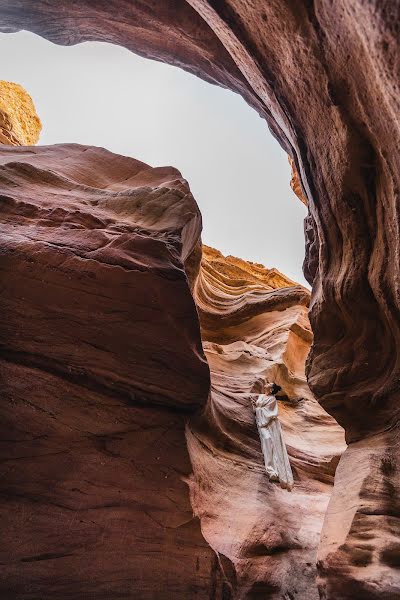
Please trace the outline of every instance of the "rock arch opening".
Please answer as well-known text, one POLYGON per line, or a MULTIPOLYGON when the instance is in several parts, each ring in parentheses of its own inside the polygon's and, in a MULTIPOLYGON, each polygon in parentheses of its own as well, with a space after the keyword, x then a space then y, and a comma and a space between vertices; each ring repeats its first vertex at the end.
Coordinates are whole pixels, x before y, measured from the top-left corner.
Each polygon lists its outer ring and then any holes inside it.
POLYGON ((293 280, 309 286, 302 273, 304 254, 303 221, 307 210, 295 197, 289 185, 291 174, 286 155, 269 133, 266 124, 239 96, 168 65, 144 59, 120 47, 93 42, 68 48, 57 46, 27 32, 11 35, 0 35, 0 49, 11 57, 2 74, 3 78, 21 82, 31 93, 44 123, 39 145, 70 142, 104 147, 114 152, 132 157, 154 166, 174 165, 188 181, 203 216, 203 242, 219 248, 222 252, 277 268, 293 280))
MULTIPOLYGON (((119 0, 110 3, 74 2, 70 3, 15 0, 1 5, 2 31, 29 29, 63 45, 94 39, 119 44, 144 55, 172 63, 240 93, 268 122, 285 151, 292 156, 308 199, 306 273, 314 288, 310 314, 315 338, 308 362, 308 381, 321 404, 344 426, 350 446, 341 460, 319 547, 319 590, 322 598, 392 598, 400 594, 395 562, 388 560, 398 546, 398 512, 395 502, 400 486, 392 450, 398 446, 399 380, 399 219, 398 196, 399 183, 398 151, 400 134, 398 120, 398 27, 400 11, 397 1, 377 2, 280 1, 268 3, 233 0, 218 2, 202 0, 129 3, 119 0)), ((243 546, 243 557, 276 554, 283 548, 297 551, 296 539, 283 540, 272 527, 267 543, 243 546)), ((256 569, 247 590, 260 590, 256 569)), ((299 598, 316 598, 316 587, 309 591, 301 589, 299 598)), ((278 581, 272 581, 268 593, 280 594, 278 581)), ((287 511, 284 521, 290 529, 291 513, 287 511)), ((281 583, 285 576, 276 571, 281 583)))

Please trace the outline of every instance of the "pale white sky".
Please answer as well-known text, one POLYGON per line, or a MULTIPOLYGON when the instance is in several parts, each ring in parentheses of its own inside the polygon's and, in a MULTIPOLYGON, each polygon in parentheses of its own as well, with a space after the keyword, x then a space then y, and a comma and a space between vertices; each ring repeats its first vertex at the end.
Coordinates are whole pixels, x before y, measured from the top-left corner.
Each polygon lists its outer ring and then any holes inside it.
POLYGON ((21 83, 31 95, 44 126, 39 144, 71 142, 105 147, 113 152, 131 156, 154 166, 171 165, 179 169, 189 183, 203 216, 203 241, 227 254, 231 254, 276 268, 307 287, 301 269, 304 254, 303 219, 307 210, 290 189, 290 169, 286 155, 272 136, 263 120, 236 94, 205 82, 177 68, 139 57, 122 48, 108 44, 91 42, 72 47, 56 46, 26 31, 15 34, 0 34, 0 50, 2 58, 0 79, 21 83))

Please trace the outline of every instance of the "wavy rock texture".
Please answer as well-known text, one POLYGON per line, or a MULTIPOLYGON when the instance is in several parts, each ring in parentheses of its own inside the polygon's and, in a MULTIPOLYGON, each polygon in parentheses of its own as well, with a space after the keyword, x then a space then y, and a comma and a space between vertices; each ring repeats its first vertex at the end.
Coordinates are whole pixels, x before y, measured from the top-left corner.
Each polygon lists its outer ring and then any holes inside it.
POLYGON ((207 395, 209 382, 208 368, 203 355, 194 303, 188 287, 183 264, 194 251, 200 235, 201 217, 187 185, 176 170, 170 167, 153 169, 138 161, 109 153, 105 150, 74 145, 61 145, 28 149, 1 149, 0 157, 2 190, 3 250, 2 257, 11 276, 5 276, 6 288, 2 292, 3 315, 1 347, 19 360, 68 376, 71 372, 75 379, 90 379, 99 387, 110 389, 129 398, 153 398, 153 402, 177 408, 192 409, 202 404, 207 395), (175 339, 176 351, 164 351, 171 339, 175 339), (163 305, 166 298, 175 298, 167 312, 163 305), (46 307, 40 296, 46 289, 46 307), (99 311, 99 294, 104 305, 99 311), (62 308, 63 322, 57 321, 62 308))
POLYGON ((190 482, 191 498, 195 513, 200 519, 204 536, 217 553, 222 568, 237 598, 300 598, 305 600, 318 598, 315 576, 317 550, 322 523, 332 488, 335 469, 344 445, 343 432, 335 421, 321 409, 307 386, 304 369, 312 338, 307 313, 310 293, 278 272, 232 257, 224 257, 220 252, 203 246, 201 269, 195 290, 202 329, 203 344, 211 371, 211 394, 205 411, 190 420, 187 430, 188 446, 194 472, 190 482), (279 409, 283 432, 295 478, 294 490, 289 492, 270 482, 266 476, 250 398, 254 385, 261 381, 274 381, 281 385, 283 394, 279 409))
POLYGON ((0 149, 1 232, 3 247, 0 263, 2 273, 0 366, 2 375, 2 451, 5 468, 2 479, 0 508, 3 517, 2 594, 8 599, 56 598, 61 600, 91 595, 97 598, 256 598, 260 595, 317 599, 315 572, 317 545, 338 459, 345 446, 341 429, 318 405, 306 384, 304 368, 312 337, 307 316, 309 292, 276 271, 219 253, 210 248, 199 249, 201 217, 187 184, 176 169, 151 167, 101 149, 68 144, 50 147, 0 149), (283 389, 280 415, 296 481, 294 492, 284 491, 267 479, 249 394, 259 380, 279 382, 283 389), (204 349, 211 369, 211 395, 209 373, 201 345, 200 329, 192 293, 197 304, 204 349), (197 408, 185 429, 185 420, 197 408))
POLYGON ((319 556, 322 582, 322 598, 329 597, 348 598, 352 593, 354 598, 375 598, 390 600, 400 598, 400 550, 398 521, 400 514, 400 502, 397 492, 399 461, 399 436, 396 430, 375 435, 372 439, 362 440, 351 444, 344 454, 336 473, 335 485, 346 493, 333 495, 327 512, 319 556))
POLYGON ((1 292, 0 355, 2 388, 1 419, 2 473, 0 503, 2 530, 0 597, 9 600, 97 598, 154 598, 167 597, 209 599, 211 589, 218 588, 219 572, 214 553, 201 535, 198 520, 193 517, 184 477, 191 472, 184 431, 187 414, 206 403, 209 387, 209 371, 202 349, 197 315, 184 268, 199 240, 201 217, 186 183, 174 168, 151 168, 138 161, 113 154, 102 149, 71 145, 48 147, 0 149, 1 292))
MULTIPOLYGON (((398 469, 375 471, 369 456, 376 456, 377 461, 386 461, 385 439, 396 434, 400 406, 399 233, 400 146, 399 103, 400 64, 398 47, 400 6, 396 0, 314 0, 276 0, 272 2, 233 0, 173 0, 130 2, 54 1, 4 0, 0 6, 1 31, 32 30, 58 43, 67 44, 96 39, 120 44, 143 55, 173 63, 209 80, 240 93, 267 121, 274 134, 293 159, 308 201, 309 215, 306 221, 306 256, 304 271, 313 288, 310 315, 314 340, 307 368, 309 385, 320 403, 346 430, 347 440, 351 443, 342 463, 331 506, 341 506, 339 513, 329 510, 320 555, 320 589, 322 597, 334 600, 358 597, 379 598, 398 575, 398 568, 383 559, 392 552, 393 540, 383 549, 380 524, 390 527, 396 540, 400 538, 399 514, 394 500, 400 495, 400 477, 398 469), (334 526, 342 522, 340 541, 352 552, 355 542, 354 531, 359 521, 365 524, 373 558, 373 568, 361 569, 350 561, 343 561, 334 526), (351 490, 344 484, 355 472, 351 457, 362 457, 364 485, 351 490), (376 489, 374 514, 381 517, 373 527, 364 503, 371 501, 371 489, 376 489), (382 491, 383 487, 392 489, 390 503, 382 491), (345 579, 350 582, 345 590, 342 583, 345 579)), ((387 592, 396 598, 396 589, 387 592)))
POLYGON ((228 87, 240 93, 265 117, 274 133, 293 159, 309 201, 307 276, 313 283, 311 314, 314 342, 309 364, 309 381, 320 402, 347 428, 349 440, 364 437, 395 423, 399 404, 399 310, 398 211, 397 194, 399 185, 398 148, 400 136, 398 86, 400 66, 398 47, 398 24, 400 20, 400 5, 395 0, 337 1, 277 0, 267 5, 259 0, 250 3, 237 0, 210 2, 203 0, 169 0, 129 3, 119 0, 94 5, 90 0, 48 3, 43 0, 5 0, 0 8, 2 32, 25 29, 38 33, 57 43, 71 44, 94 39, 120 44, 140 54, 178 65, 208 80, 228 87), (370 415, 371 402, 374 406, 374 420, 370 415))
POLYGON ((38 141, 41 129, 41 123, 31 98, 21 85, 5 81, 0 81, 0 144, 10 145, 14 146, 21 145, 34 145, 38 141))

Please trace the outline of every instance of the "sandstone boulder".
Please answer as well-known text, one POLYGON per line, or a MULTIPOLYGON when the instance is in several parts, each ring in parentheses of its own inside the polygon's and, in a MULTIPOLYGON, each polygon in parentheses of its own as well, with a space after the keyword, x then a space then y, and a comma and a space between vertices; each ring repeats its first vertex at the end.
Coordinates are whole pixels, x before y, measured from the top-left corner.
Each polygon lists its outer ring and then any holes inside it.
POLYGON ((41 129, 41 123, 31 98, 21 85, 15 83, 4 81, 0 81, 0 144, 10 145, 14 146, 21 145, 34 145, 38 141, 41 129))

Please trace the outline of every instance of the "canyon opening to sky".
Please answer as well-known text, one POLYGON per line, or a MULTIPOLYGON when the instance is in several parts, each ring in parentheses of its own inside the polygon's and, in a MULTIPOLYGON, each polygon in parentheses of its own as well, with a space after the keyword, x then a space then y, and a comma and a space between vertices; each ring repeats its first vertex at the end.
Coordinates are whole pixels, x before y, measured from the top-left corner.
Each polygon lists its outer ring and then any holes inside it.
POLYGON ((229 254, 276 268, 295 281, 309 288, 302 272, 304 253, 303 221, 307 211, 290 188, 291 169, 286 154, 269 131, 265 121, 237 94, 206 82, 176 67, 143 58, 119 46, 97 42, 85 43, 70 47, 59 46, 29 32, 23 31, 15 34, 0 34, 0 48, 7 59, 2 66, 1 79, 20 83, 30 92, 43 124, 39 145, 71 142, 105 147, 113 152, 133 157, 153 166, 172 165, 179 169, 189 184, 203 217, 203 242, 229 254))
POLYGON ((2 0, 0 8, 0 47, 4 54, 0 88, 0 226, 1 236, 0 405, 2 546, 0 596, 6 600, 161 599, 192 600, 400 600, 400 447, 399 144, 399 1, 221 0, 2 0), (307 209, 291 192, 288 156, 294 165, 295 180, 307 198, 307 209))

